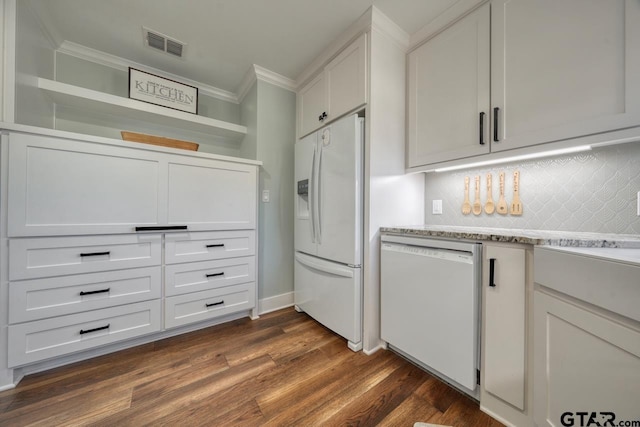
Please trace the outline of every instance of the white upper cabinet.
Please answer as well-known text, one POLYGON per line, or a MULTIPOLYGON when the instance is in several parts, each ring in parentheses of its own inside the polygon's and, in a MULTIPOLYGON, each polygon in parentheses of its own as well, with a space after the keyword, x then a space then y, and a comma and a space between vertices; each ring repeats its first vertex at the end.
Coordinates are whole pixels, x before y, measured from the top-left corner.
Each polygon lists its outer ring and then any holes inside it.
POLYGON ((299 90, 297 102, 298 122, 298 136, 301 137, 336 119, 362 105, 367 102, 367 42, 366 34, 362 34, 325 66, 320 74, 299 90))
MULTIPOLYGON (((636 0, 567 0, 563 1, 493 0, 448 27, 408 54, 408 91, 407 168, 414 168, 503 151, 563 141, 563 147, 581 144, 581 138, 588 137, 604 142, 616 137, 608 133, 625 129, 631 135, 640 134, 640 3, 636 0)), ((554 146, 545 145, 536 149, 547 150, 554 146)))
POLYGON ((498 109, 496 141, 492 142, 492 151, 503 150, 577 137, 640 125, 640 2, 633 0, 602 1, 598 0, 579 0, 565 1, 493 0, 492 5, 492 107, 498 109))
POLYGON ((489 149, 489 82, 490 63, 489 58, 490 8, 487 4, 408 54, 408 124, 408 166, 411 167, 488 153, 489 149))

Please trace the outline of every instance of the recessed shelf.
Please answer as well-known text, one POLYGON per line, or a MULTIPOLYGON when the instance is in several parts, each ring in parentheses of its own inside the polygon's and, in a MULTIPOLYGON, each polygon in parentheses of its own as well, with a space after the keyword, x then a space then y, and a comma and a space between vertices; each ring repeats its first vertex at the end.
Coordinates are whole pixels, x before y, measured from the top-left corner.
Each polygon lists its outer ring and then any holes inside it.
POLYGON ((248 132, 245 126, 188 113, 113 95, 98 91, 42 78, 37 78, 37 86, 48 93, 54 103, 58 104, 117 116, 121 116, 146 122, 176 127, 188 130, 201 132, 233 140, 239 140, 248 132))

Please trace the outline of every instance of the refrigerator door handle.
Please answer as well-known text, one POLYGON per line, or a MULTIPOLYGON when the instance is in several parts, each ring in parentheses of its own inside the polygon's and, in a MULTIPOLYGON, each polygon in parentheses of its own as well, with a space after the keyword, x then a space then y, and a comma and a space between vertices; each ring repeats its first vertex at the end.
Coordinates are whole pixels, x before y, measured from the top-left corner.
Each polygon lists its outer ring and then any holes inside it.
POLYGON ((315 207, 316 203, 314 198, 316 193, 314 186, 315 184, 315 171, 316 149, 316 144, 313 148, 312 165, 311 174, 309 188, 309 204, 311 219, 312 239, 312 243, 316 243, 316 239, 315 212, 315 207))
POLYGON ((322 242, 322 205, 321 200, 322 194, 321 190, 322 180, 322 161, 323 149, 325 142, 325 138, 330 138, 329 129, 325 129, 322 134, 321 141, 319 141, 319 153, 318 157, 317 178, 317 191, 316 195, 317 213, 317 239, 319 244, 323 243, 322 242))
POLYGON ((334 275, 349 278, 354 278, 354 273, 351 269, 344 267, 331 265, 331 264, 317 262, 313 258, 306 256, 302 254, 296 253, 295 256, 296 260, 302 264, 310 268, 323 272, 334 275))

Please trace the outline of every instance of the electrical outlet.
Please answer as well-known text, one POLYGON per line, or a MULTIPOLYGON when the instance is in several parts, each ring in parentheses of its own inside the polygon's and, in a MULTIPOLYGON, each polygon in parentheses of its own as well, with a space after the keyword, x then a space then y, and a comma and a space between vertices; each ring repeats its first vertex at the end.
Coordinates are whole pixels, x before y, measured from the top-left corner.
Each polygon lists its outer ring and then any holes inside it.
POLYGON ((433 200, 432 203, 432 214, 438 215, 442 214, 442 200, 433 200))
POLYGON ((262 193, 262 202, 266 202, 264 203, 270 202, 270 191, 268 190, 263 190, 262 193))

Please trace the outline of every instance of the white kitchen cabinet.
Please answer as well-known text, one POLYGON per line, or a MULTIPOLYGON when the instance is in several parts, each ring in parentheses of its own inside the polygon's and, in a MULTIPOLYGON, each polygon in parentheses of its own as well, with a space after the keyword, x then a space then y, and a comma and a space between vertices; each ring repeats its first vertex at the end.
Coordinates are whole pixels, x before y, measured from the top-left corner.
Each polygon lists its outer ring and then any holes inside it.
POLYGON ((257 181, 257 170, 255 166, 238 164, 221 161, 174 156, 168 161, 167 186, 167 225, 187 226, 189 230, 221 230, 254 229, 256 225, 257 181))
POLYGON ((529 308, 533 283, 531 279, 532 251, 529 246, 513 245, 483 244, 482 338, 481 361, 481 384, 480 403, 481 409, 506 424, 521 426, 532 425, 532 384, 528 356, 531 325, 529 308))
POLYGON ((297 98, 298 126, 298 133, 300 137, 307 134, 353 110, 367 102, 367 41, 366 34, 362 34, 324 67, 321 73, 299 90, 297 98))
POLYGON ((498 117, 491 118, 498 123, 496 138, 492 143, 492 151, 505 150, 626 128, 640 125, 640 3, 636 0, 620 0, 603 2, 598 0, 578 0, 564 1, 494 0, 491 4, 492 9, 491 32, 492 49, 491 54, 491 94, 492 114, 498 108, 498 117))
POLYGON ((640 420, 638 401, 640 394, 640 323, 638 278, 640 274, 640 257, 638 249, 569 248, 535 247, 534 337, 533 346, 534 372, 534 422, 539 426, 576 425, 597 425, 588 421, 592 416, 603 425, 624 425, 619 422, 640 420), (620 259, 615 258, 616 250, 629 255, 635 250, 635 262, 631 261, 631 256, 620 259), (612 414, 616 417, 616 422, 605 424, 612 414), (580 422, 579 412, 586 413, 584 421, 580 422))
POLYGON ((581 139, 588 137, 599 142, 617 138, 606 134, 622 130, 640 132, 640 3, 635 0, 617 0, 608 2, 573 0, 561 1, 493 0, 448 27, 409 54, 407 168, 419 168, 474 157, 490 160, 492 153, 535 146, 534 150, 550 150, 556 142, 563 147, 581 145, 581 139), (480 112, 486 112, 482 121, 485 146, 479 144, 480 112), (486 92, 490 82, 490 96, 486 92))
POLYGON ((490 7, 486 4, 425 43, 408 55, 408 166, 412 167, 489 153, 490 148, 489 135, 490 102, 489 98, 490 48, 490 7))

